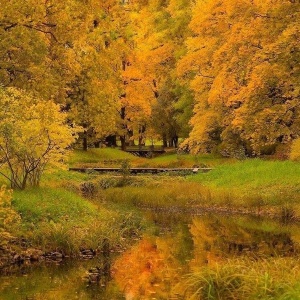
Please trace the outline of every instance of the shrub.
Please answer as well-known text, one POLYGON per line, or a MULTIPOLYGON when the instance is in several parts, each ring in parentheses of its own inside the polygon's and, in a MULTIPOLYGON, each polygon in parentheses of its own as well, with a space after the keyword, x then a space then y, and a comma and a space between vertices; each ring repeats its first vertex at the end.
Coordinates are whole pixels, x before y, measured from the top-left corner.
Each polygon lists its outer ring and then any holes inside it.
POLYGON ((60 111, 60 107, 51 101, 41 101, 33 96, 20 90, 13 88, 0 89, 0 104, 2 108, 0 114, 0 166, 4 168, 0 169, 0 174, 10 181, 12 188, 25 189, 28 184, 32 186, 38 185, 42 174, 46 166, 50 163, 60 164, 66 156, 66 148, 75 141, 77 128, 66 125, 66 115, 60 111))
POLYGON ((11 203, 11 191, 7 190, 5 186, 2 186, 0 190, 0 246, 7 243, 8 239, 12 238, 10 230, 14 229, 12 228, 19 224, 20 220, 20 215, 12 208, 11 203))

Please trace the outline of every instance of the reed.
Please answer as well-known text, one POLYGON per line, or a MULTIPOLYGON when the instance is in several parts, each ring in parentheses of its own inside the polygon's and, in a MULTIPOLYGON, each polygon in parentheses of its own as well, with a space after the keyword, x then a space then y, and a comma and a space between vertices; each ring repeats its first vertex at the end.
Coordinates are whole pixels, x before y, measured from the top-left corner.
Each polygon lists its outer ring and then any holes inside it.
POLYGON ((107 239, 112 248, 125 247, 127 242, 129 244, 130 234, 139 235, 142 230, 142 220, 138 215, 134 215, 130 212, 123 209, 121 210, 116 207, 113 209, 106 208, 102 205, 94 203, 71 191, 61 188, 44 187, 21 191, 15 191, 13 195, 13 206, 21 216, 22 223, 16 230, 15 235, 25 237, 31 241, 35 247, 38 247, 45 251, 56 250, 69 255, 78 255, 80 249, 84 248, 89 249, 100 249, 104 239, 107 239))
POLYGON ((185 276, 183 280, 174 288, 173 293, 181 295, 183 299, 224 300, 237 300, 260 299, 267 300, 271 299, 284 300, 292 299, 295 300, 300 299, 300 274, 299 259, 293 258, 285 258, 265 259, 257 261, 243 258, 244 259, 234 259, 208 267, 204 267, 185 276))

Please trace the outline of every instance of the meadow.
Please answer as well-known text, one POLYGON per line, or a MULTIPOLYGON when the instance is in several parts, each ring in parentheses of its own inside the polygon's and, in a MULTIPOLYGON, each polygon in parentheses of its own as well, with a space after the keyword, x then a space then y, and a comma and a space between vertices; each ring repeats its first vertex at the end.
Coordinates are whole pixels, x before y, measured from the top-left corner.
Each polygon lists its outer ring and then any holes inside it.
POLYGON ((114 174, 99 176, 91 174, 88 180, 99 192, 99 198, 103 197, 109 202, 143 207, 160 209, 164 208, 169 209, 175 208, 187 210, 204 209, 268 215, 280 217, 300 218, 300 195, 299 191, 300 175, 299 162, 286 160, 256 159, 250 159, 240 160, 213 155, 196 155, 169 153, 150 159, 136 157, 115 149, 92 149, 99 155, 110 154, 97 161, 88 158, 82 165, 80 151, 75 152, 72 161, 72 166, 115 166, 120 167, 122 160, 126 160, 129 166, 138 167, 208 167, 213 168, 209 173, 187 174, 166 174, 151 176, 145 175, 131 176, 127 175, 125 179, 122 175, 118 177, 114 174))

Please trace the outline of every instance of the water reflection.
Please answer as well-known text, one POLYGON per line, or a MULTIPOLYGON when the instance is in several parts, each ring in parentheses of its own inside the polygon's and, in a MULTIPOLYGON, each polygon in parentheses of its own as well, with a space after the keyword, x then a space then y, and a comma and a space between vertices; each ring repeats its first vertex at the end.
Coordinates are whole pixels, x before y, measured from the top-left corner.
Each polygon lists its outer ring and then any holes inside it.
POLYGON ((230 260, 247 258, 256 261, 269 257, 273 258, 298 256, 299 252, 300 231, 296 225, 286 226, 275 222, 256 218, 207 215, 191 217, 187 215, 154 213, 148 212, 144 215, 153 221, 157 228, 153 233, 146 236, 123 254, 111 260, 109 253, 105 253, 104 257, 89 261, 68 261, 60 265, 42 265, 27 267, 22 266, 11 274, 5 274, 0 277, 0 299, 38 299, 84 299, 176 299, 187 299, 183 296, 176 294, 176 286, 182 284, 182 279, 185 274, 198 271, 205 267, 224 263, 230 260), (88 270, 91 270, 88 274, 95 277, 85 278, 88 270))
POLYGON ((199 262, 208 263, 213 263, 217 261, 235 256, 247 255, 253 257, 270 257, 295 255, 298 250, 298 248, 292 237, 291 228, 270 221, 266 222, 256 219, 243 217, 235 218, 209 216, 202 218, 194 218, 190 226, 190 233, 192 234, 194 243, 194 259, 199 262))
POLYGON ((198 271, 205 267, 225 263, 229 260, 243 257, 258 260, 268 257, 279 257, 294 256, 299 253, 299 245, 292 233, 297 232, 296 226, 291 227, 283 226, 275 222, 245 217, 234 217, 210 215, 183 219, 173 215, 161 215, 157 214, 152 216, 156 224, 163 226, 163 235, 146 237, 116 260, 114 267, 114 278, 124 293, 126 299, 186 299, 176 294, 175 286, 180 284, 185 274, 198 271))
POLYGON ((109 282, 102 278, 100 284, 90 284, 86 277, 87 271, 95 266, 104 264, 97 259, 87 261, 66 261, 62 264, 58 265, 54 264, 42 264, 31 266, 21 266, 10 271, 0 277, 0 299, 6 300, 43 300, 78 299, 82 300, 97 299, 125 299, 114 284, 114 282, 109 282), (108 285, 103 285, 104 281, 108 285))

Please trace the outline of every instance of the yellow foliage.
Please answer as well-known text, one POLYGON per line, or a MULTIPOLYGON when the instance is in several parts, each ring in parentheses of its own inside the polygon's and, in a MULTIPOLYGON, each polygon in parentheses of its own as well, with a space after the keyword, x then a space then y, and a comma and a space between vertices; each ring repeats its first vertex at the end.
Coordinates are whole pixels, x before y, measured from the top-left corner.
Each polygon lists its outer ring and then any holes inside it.
POLYGON ((177 69, 178 75, 189 84, 194 93, 195 98, 194 115, 191 120, 192 128, 188 143, 196 151, 212 151, 211 146, 203 147, 205 143, 226 146, 234 136, 237 142, 248 146, 246 151, 259 154, 264 147, 275 146, 281 143, 286 143, 299 135, 300 125, 298 116, 300 112, 296 103, 299 101, 299 54, 298 47, 300 35, 298 17, 299 19, 299 3, 291 1, 279 1, 211 0, 205 1, 197 0, 190 25, 194 35, 186 41, 188 51, 178 64, 177 69), (217 122, 209 122, 213 111, 217 122), (213 130, 215 137, 210 134, 213 130))
POLYGON ((290 158, 293 160, 300 160, 300 138, 299 138, 295 140, 294 140, 292 144, 290 155, 290 158))
POLYGON ((2 246, 12 237, 10 233, 11 229, 19 224, 20 220, 20 216, 17 213, 11 206, 11 201, 12 197, 11 196, 12 192, 11 190, 7 190, 5 186, 0 187, 0 246, 2 246))
POLYGON ((60 111, 59 105, 55 104, 51 101, 42 101, 23 91, 12 88, 0 89, 0 104, 3 109, 0 114, 0 151, 2 166, 1 174, 11 181, 12 187, 17 188, 24 189, 29 180, 32 185, 38 184, 41 175, 45 168, 49 164, 61 164, 68 153, 67 149, 75 140, 79 129, 73 123, 72 127, 66 124, 66 114, 60 111), (7 169, 11 175, 7 175, 7 169))

